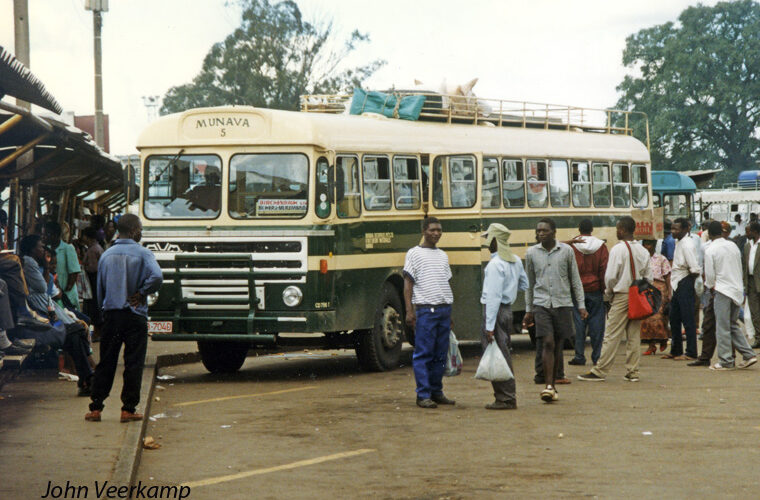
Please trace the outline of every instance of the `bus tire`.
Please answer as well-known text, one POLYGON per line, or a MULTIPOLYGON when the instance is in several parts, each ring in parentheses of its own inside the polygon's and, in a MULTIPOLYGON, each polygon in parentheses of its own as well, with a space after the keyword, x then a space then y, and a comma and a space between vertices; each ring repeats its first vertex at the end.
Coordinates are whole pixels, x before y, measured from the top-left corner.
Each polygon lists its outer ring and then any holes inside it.
POLYGON ((357 331, 356 346, 356 352, 360 367, 366 371, 387 371, 397 368, 400 362, 401 349, 404 338, 404 321, 402 304, 397 290, 389 283, 384 283, 380 295, 374 318, 374 325, 372 329, 357 331))
POLYGON ((203 365, 210 373, 233 373, 239 370, 246 359, 250 344, 239 342, 207 341, 198 341, 198 347, 203 365))

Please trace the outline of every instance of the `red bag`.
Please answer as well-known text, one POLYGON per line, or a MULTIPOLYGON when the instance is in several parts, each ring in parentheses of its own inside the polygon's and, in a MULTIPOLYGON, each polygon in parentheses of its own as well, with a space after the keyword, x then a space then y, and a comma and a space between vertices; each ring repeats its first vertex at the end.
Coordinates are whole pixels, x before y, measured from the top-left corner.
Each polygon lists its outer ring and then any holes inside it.
POLYGON ((628 297, 628 318, 632 320, 644 319, 652 315, 659 310, 662 300, 660 291, 649 283, 646 279, 636 280, 636 275, 632 252, 628 242, 624 241, 629 253, 629 257, 633 282, 629 288, 628 297))

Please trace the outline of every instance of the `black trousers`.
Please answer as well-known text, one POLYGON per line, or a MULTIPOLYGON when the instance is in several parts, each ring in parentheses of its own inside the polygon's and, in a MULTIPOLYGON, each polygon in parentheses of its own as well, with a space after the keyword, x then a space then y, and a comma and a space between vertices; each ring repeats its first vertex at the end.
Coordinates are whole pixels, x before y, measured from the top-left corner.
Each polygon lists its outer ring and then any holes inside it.
POLYGON ((65 326, 66 332, 66 337, 63 346, 64 351, 69 353, 73 359, 76 371, 79 378, 78 387, 84 387, 90 385, 93 373, 88 360, 89 352, 88 331, 79 323, 74 323, 65 326))
POLYGON ((103 311, 104 320, 100 344, 100 360, 95 370, 93 381, 90 410, 102 410, 104 400, 109 396, 113 383, 122 343, 124 346, 124 361, 123 386, 121 395, 122 407, 124 411, 134 412, 140 398, 141 382, 147 347, 147 319, 140 315, 136 314, 129 309, 103 311))
MULTIPOLYGON (((514 373, 513 365, 510 352, 511 340, 511 334, 513 326, 513 316, 510 304, 501 304, 498 310, 494 331, 494 339, 505 358, 510 369, 514 373)), ((516 403, 516 383, 515 378, 505 382, 491 382, 493 388, 495 400, 501 402, 516 403)), ((483 318, 481 332, 481 344, 484 352, 489 343, 485 333, 485 305, 483 308, 483 318)))

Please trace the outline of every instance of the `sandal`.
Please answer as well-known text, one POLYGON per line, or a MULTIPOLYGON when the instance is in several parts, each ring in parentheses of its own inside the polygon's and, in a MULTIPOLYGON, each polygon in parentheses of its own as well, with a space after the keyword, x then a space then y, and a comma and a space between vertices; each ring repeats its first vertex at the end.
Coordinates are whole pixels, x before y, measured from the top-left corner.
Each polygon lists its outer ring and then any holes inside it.
POLYGON ((661 359, 674 359, 675 357, 675 356, 669 353, 667 353, 663 355, 662 354, 661 359))
POLYGON ((656 353, 656 347, 650 346, 643 354, 644 356, 653 355, 656 353))

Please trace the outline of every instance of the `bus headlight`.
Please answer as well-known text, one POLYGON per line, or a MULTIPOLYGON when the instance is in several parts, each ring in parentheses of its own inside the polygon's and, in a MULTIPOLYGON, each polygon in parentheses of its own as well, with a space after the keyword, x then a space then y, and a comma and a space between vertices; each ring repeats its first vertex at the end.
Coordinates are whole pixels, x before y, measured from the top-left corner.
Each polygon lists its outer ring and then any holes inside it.
POLYGON ((155 293, 149 294, 146 298, 146 302, 148 307, 150 307, 154 305, 157 301, 159 296, 158 292, 153 292, 155 293))
POLYGON ((286 305, 290 307, 294 307, 298 305, 302 302, 303 297, 303 293, 298 287, 294 286, 288 286, 283 292, 283 301, 286 305))

